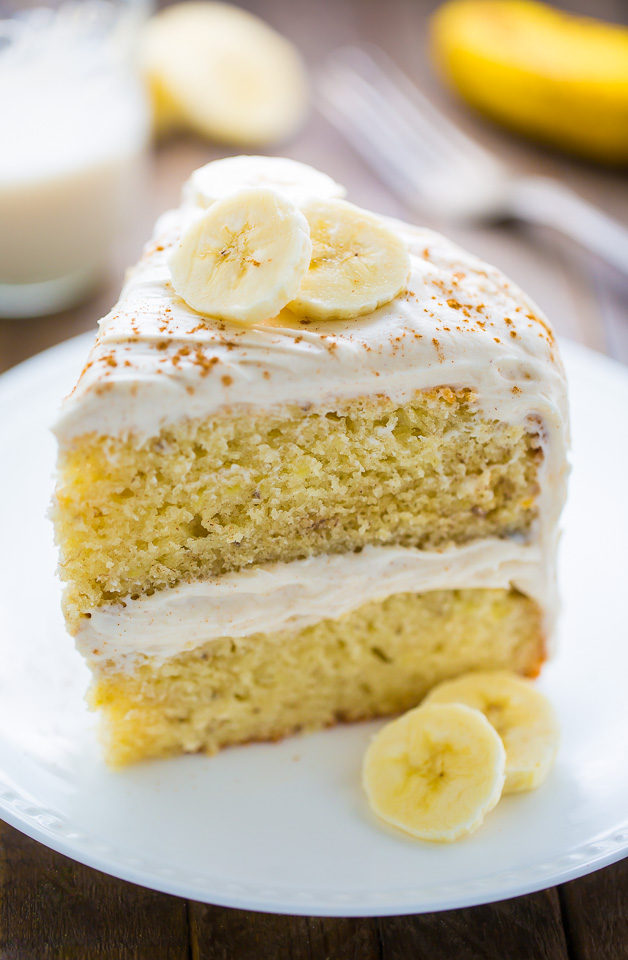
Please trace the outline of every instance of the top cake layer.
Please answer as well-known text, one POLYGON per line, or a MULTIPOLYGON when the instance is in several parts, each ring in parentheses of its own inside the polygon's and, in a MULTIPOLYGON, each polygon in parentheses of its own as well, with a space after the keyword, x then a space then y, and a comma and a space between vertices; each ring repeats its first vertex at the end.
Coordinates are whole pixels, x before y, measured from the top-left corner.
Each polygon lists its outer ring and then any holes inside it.
POLYGON ((411 271, 406 292, 370 314, 345 321, 317 321, 299 318, 285 310, 278 316, 248 328, 199 315, 174 293, 167 261, 172 247, 206 204, 201 192, 186 188, 184 206, 161 217, 141 260, 128 279, 117 305, 100 323, 100 333, 75 390, 66 401, 55 432, 62 443, 87 433, 131 437, 139 444, 181 418, 201 418, 222 409, 249 407, 262 408, 289 402, 316 406, 359 396, 380 395, 404 403, 418 391, 445 385, 473 390, 482 413, 510 423, 524 423, 530 416, 541 421, 546 432, 565 432, 566 395, 563 371, 549 323, 522 291, 499 272, 432 231, 383 218, 383 222, 404 240, 410 253, 411 271))

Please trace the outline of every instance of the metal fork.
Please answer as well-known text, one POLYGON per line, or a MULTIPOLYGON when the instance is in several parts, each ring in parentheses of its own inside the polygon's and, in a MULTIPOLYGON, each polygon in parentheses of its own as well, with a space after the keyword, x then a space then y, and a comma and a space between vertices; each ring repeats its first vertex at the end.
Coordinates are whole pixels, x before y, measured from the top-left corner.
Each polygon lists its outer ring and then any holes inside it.
POLYGON ((379 176, 404 203, 423 211, 427 209, 450 220, 496 220, 514 218, 554 228, 628 275, 628 230, 557 180, 538 176, 518 176, 443 116, 379 48, 347 46, 333 52, 317 79, 318 106, 327 119, 343 134, 379 176))

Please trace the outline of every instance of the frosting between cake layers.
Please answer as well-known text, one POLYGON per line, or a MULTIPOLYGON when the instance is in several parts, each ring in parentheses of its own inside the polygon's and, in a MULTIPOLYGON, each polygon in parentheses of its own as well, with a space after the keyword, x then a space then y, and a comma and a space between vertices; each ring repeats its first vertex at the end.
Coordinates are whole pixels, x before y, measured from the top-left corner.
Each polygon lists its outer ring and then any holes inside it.
POLYGON ((292 562, 263 565, 218 577, 184 583, 149 596, 96 608, 81 626, 76 637, 77 647, 94 668, 132 669, 142 657, 152 657, 158 663, 220 637, 242 637, 254 634, 304 628, 323 619, 337 618, 369 602, 380 600, 397 593, 480 588, 516 588, 537 601, 544 608, 548 632, 554 619, 555 590, 553 580, 543 564, 540 546, 508 540, 486 539, 440 552, 388 546, 368 546, 359 553, 317 556, 292 562))

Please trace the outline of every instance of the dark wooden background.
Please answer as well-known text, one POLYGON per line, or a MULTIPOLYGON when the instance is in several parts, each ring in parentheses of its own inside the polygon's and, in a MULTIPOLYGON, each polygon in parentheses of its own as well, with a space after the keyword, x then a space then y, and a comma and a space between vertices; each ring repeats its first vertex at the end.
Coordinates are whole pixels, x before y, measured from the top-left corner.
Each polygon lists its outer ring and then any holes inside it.
MULTIPOLYGON (((0 822, 0 960, 268 960, 588 960, 628 960, 628 860, 557 888, 487 906, 412 917, 361 919, 300 918, 249 913, 190 902, 116 880, 57 854, 0 822)), ((480 120, 453 99, 437 84, 426 52, 425 23, 437 0, 247 0, 246 4, 298 43, 312 68, 320 67, 327 51, 342 43, 368 40, 382 45, 452 118, 516 168, 558 176, 628 225, 628 191, 625 173, 606 171, 530 146, 480 120)), ((503 268, 541 304, 560 333, 628 364, 628 282, 558 237, 541 231, 473 227, 444 228, 459 242, 503 268)), ((157 213, 177 200, 182 180, 197 166, 227 151, 190 138, 162 145, 153 153, 147 203, 134 231, 121 246, 110 274, 90 303, 54 317, 25 321, 0 321, 0 371, 45 348, 93 326, 117 296, 124 265, 135 260, 157 213)), ((351 201, 397 216, 409 214, 374 178, 359 159, 314 110, 305 130, 281 152, 321 167, 349 187, 351 201)), ((626 23, 627 0, 562 0, 563 7, 626 23)), ((425 216, 424 223, 437 228, 444 226, 425 216)))

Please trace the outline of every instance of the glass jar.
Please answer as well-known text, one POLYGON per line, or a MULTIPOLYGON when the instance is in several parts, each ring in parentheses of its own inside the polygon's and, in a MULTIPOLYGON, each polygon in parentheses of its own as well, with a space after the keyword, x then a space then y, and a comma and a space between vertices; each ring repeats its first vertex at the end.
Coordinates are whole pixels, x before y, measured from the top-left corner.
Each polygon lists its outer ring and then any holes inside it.
POLYGON ((139 74, 136 47, 139 29, 148 11, 148 0, 59 0, 49 3, 0 0, 0 287, 0 317, 36 316, 54 312, 76 303, 88 295, 110 261, 112 250, 135 216, 150 119, 147 99, 139 74))

